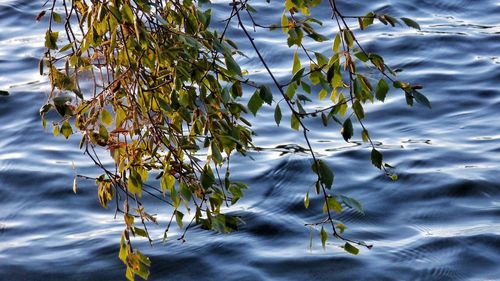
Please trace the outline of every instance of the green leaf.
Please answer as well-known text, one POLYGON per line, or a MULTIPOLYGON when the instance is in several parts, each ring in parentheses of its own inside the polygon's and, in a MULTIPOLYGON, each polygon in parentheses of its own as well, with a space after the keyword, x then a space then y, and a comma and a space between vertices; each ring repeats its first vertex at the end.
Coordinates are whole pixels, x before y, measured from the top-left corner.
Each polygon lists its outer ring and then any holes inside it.
POLYGON ((53 128, 53 134, 54 136, 58 136, 59 134, 59 126, 55 125, 53 128))
POLYGON ((175 177, 169 173, 164 173, 160 182, 160 186, 163 193, 167 191, 167 190, 171 190, 174 186, 175 182, 175 177))
POLYGON ((182 181, 181 182, 179 185, 180 192, 182 196, 185 200, 190 201, 192 198, 192 194, 187 184, 182 181))
POLYGON ((361 204, 356 200, 352 198, 341 195, 340 196, 340 197, 345 204, 349 207, 363 214, 364 214, 364 212, 361 204))
POLYGON ((347 44, 348 47, 351 48, 352 48, 354 41, 354 39, 353 35, 350 30, 343 30, 344 39, 347 44))
POLYGON ((330 196, 327 199, 328 204, 325 202, 323 210, 324 213, 326 213, 330 210, 332 210, 340 214, 342 211, 342 206, 334 197, 330 196))
POLYGON ((363 129, 362 132, 362 140, 365 142, 369 142, 370 139, 368 131, 365 129, 363 129))
POLYGON ((123 20, 121 14, 121 12, 115 7, 116 6, 111 5, 107 6, 110 11, 116 20, 121 23, 123 20))
POLYGON ((102 121, 105 125, 109 125, 108 126, 112 124, 113 119, 111 115, 108 111, 104 109, 101 113, 101 117, 102 121))
POLYGON ((328 125, 328 123, 329 117, 323 112, 322 111, 321 116, 322 123, 326 128, 328 125))
POLYGON ((99 136, 103 141, 104 139, 107 143, 107 141, 109 137, 109 135, 108 131, 105 126, 101 125, 99 127, 99 136))
POLYGON ((323 67, 327 66, 328 62, 328 59, 322 54, 318 52, 313 53, 315 54, 316 59, 319 66, 323 67))
POLYGON ((58 49, 57 43, 59 32, 53 32, 47 31, 45 37, 45 46, 46 48, 55 50, 58 49))
POLYGON ((135 227, 133 229, 135 234, 140 236, 145 237, 147 238, 148 236, 147 232, 143 229, 135 227))
POLYGON ((245 6, 246 10, 247 10, 252 13, 256 13, 258 11, 256 10, 248 4, 245 4, 245 6))
POLYGON ((130 214, 126 213, 125 215, 124 213, 124 220, 127 226, 127 227, 131 227, 134 223, 134 217, 130 214))
MULTIPOLYGON (((125 276, 128 281, 135 281, 135 276, 133 271, 131 267, 127 266, 126 273, 126 275, 125 276)), ((126 262, 123 263, 127 264, 126 262)))
POLYGON ((148 170, 146 170, 146 169, 142 167, 137 169, 137 173, 140 177, 143 182, 146 182, 149 176, 148 170))
POLYGON ((421 29, 418 23, 413 20, 412 19, 403 17, 403 18, 400 19, 408 26, 416 29, 421 30, 421 29))
POLYGON ((335 63, 333 64, 329 67, 329 68, 327 72, 327 81, 328 83, 332 83, 332 79, 333 79, 335 75, 335 71, 336 65, 335 63))
POLYGON ((150 259, 146 256, 145 256, 139 251, 137 251, 137 254, 141 262, 147 266, 150 266, 151 264, 151 263, 150 259))
POLYGON ((304 73, 305 69, 306 68, 302 68, 296 72, 293 76, 291 81, 297 82, 297 84, 300 84, 301 83, 301 79, 304 73))
POLYGON ((241 76, 242 75, 240 66, 239 66, 230 54, 226 54, 225 57, 225 63, 230 73, 234 74, 241 76))
POLYGON ((58 71, 54 68, 51 72, 52 80, 53 85, 58 88, 62 90, 71 90, 71 91, 76 89, 76 83, 75 76, 70 76, 58 71))
POLYGON ((318 42, 321 42, 328 41, 328 38, 325 36, 315 32, 312 33, 307 35, 309 37, 318 42))
POLYGON ((357 100, 353 103, 352 107, 356 115, 359 119, 359 120, 363 120, 365 116, 363 107, 362 106, 359 100, 357 100))
POLYGON ((410 84, 406 82, 398 81, 394 81, 393 84, 394 87, 400 89, 406 89, 410 87, 410 84))
POLYGON ((215 178, 211 168, 210 165, 206 165, 204 168, 202 173, 201 174, 201 179, 200 177, 201 183, 203 188, 206 189, 210 188, 215 182, 215 178))
POLYGON ((335 227, 339 230, 341 234, 345 232, 346 226, 344 224, 340 223, 336 224, 335 227))
MULTIPOLYGON (((298 86, 297 82, 292 82, 287 88, 286 92, 286 96, 290 99, 292 99, 293 98, 298 87, 298 86)), ((304 84, 303 82, 302 84, 304 84)))
POLYGON ((60 131, 63 136, 67 139, 69 138, 69 136, 73 134, 73 131, 71 126, 68 121, 64 121, 61 127, 60 131))
POLYGON ((291 128, 298 131, 299 129, 300 123, 298 117, 297 118, 296 114, 292 113, 291 118, 291 128))
POLYGON ((43 58, 39 60, 39 65, 38 63, 39 71, 40 76, 43 76, 44 72, 44 62, 45 64, 44 60, 45 61, 43 58))
POLYGON ((381 101, 384 102, 387 94, 389 90, 389 86, 385 80, 384 79, 380 79, 376 87, 376 98, 381 101))
POLYGON ((179 228, 182 228, 183 226, 183 221, 182 221, 184 214, 181 212, 176 210, 175 213, 175 217, 177 225, 178 223, 179 228))
POLYGON ((139 174, 133 170, 132 170, 128 180, 128 191, 133 194, 138 194, 140 198, 142 194, 142 187, 143 183, 141 178, 139 174))
POLYGON ((51 109, 53 108, 53 105, 49 103, 48 103, 44 105, 40 108, 39 113, 40 115, 44 115, 46 113, 51 109))
POLYGON ((210 146, 212 158, 213 159, 215 163, 220 164, 223 162, 223 158, 219 149, 214 140, 213 142, 212 140, 211 144, 211 148, 210 146))
POLYGON ((231 91, 233 98, 240 97, 242 96, 243 92, 241 84, 242 83, 238 81, 234 83, 231 88, 231 91))
POLYGON ((413 90, 412 93, 413 96, 418 103, 425 106, 432 109, 430 101, 428 100, 426 96, 422 94, 418 91, 417 90, 413 90))
POLYGON ((361 86, 362 86, 362 90, 369 93, 373 90, 373 88, 371 84, 368 79, 364 76, 360 74, 358 74, 357 77, 359 81, 361 86))
POLYGON ((383 155, 377 150, 373 148, 371 154, 371 160, 373 165, 378 168, 381 169, 383 160, 383 155))
POLYGON ((308 97, 304 95, 300 94, 298 95, 297 96, 297 97, 300 101, 305 102, 312 102, 312 100, 308 97))
POLYGON ((252 96, 250 99, 248 103, 248 107, 253 114, 255 117, 257 113, 257 112, 262 106, 264 102, 260 96, 259 92, 256 91, 252 96))
POLYGON ((134 24, 134 17, 133 12, 130 5, 129 5, 126 4, 122 6, 121 13, 120 13, 123 17, 124 23, 134 24))
POLYGON ((327 233, 324 229, 324 227, 322 227, 320 233, 321 241, 323 249, 327 248, 326 247, 326 242, 328 238, 328 234, 327 233))
MULTIPOLYGON (((69 50, 72 46, 73 48, 73 44, 75 43, 72 42, 70 43, 69 43, 63 46, 59 51, 59 52, 63 52, 69 50)), ((43 71, 39 71, 42 73, 39 75, 43 75, 43 71)), ((42 60, 43 62, 43 59, 42 60)))
POLYGON ((369 56, 368 56, 373 65, 382 72, 386 71, 385 70, 385 63, 382 57, 376 54, 369 54, 369 56))
POLYGON ((301 43, 302 43, 303 33, 301 29, 297 27, 289 29, 288 34, 287 43, 290 48, 292 45, 296 45, 300 47, 301 43))
POLYGON ((341 134, 346 142, 349 142, 353 135, 353 127, 352 122, 349 118, 344 121, 341 131, 341 134))
POLYGON ((334 42, 332 48, 334 53, 338 53, 339 51, 340 46, 341 42, 340 34, 338 32, 334 40, 334 42))
POLYGON ((322 160, 318 159, 316 163, 317 164, 313 164, 312 169, 319 177, 321 181, 325 186, 326 188, 331 189, 334 179, 334 174, 330 167, 322 160))
POLYGON ((141 263, 140 263, 137 270, 134 270, 134 273, 141 277, 143 280, 147 280, 149 277, 149 271, 147 267, 141 263))
POLYGON ((274 118, 277 125, 279 126, 282 118, 282 114, 279 104, 277 104, 274 113, 274 118))
POLYGON ((125 231, 124 231, 121 238, 119 254, 119 259, 123 261, 124 262, 126 262, 127 254, 127 245, 125 239, 125 231))
POLYGON ((298 113, 301 114, 306 114, 306 112, 302 105, 299 101, 296 101, 296 105, 298 109, 298 113))
POLYGON ((319 195, 321 191, 321 184, 319 180, 315 182, 315 190, 317 195, 319 195))
MULTIPOLYGON (((313 18, 307 18, 306 21, 308 22, 312 22, 317 24, 321 26, 323 26, 323 23, 317 19, 313 18)), ((319 1, 317 0, 316 1, 312 1, 312 2, 316 2, 319 3, 319 1)))
POLYGON ((369 12, 363 19, 363 25, 365 29, 369 26, 373 24, 374 19, 375 15, 373 12, 369 12))
POLYGON ((344 246, 344 250, 351 254, 356 255, 360 254, 359 253, 359 249, 350 244, 351 243, 346 242, 344 246))
POLYGON ((288 19, 285 13, 283 13, 281 19, 281 27, 284 34, 288 33, 288 29, 289 23, 288 19))
POLYGON ((72 88, 73 93, 75 93, 77 97, 78 97, 83 100, 84 98, 83 94, 78 89, 74 88, 73 90, 72 88))
POLYGON ((367 62, 369 59, 365 52, 361 51, 357 52, 356 51, 355 55, 357 58, 363 62, 367 62))
POLYGON ((211 218, 211 225, 207 225, 209 229, 211 229, 220 233, 229 233, 233 231, 238 229, 238 225, 239 219, 236 217, 229 216, 221 214, 219 214, 211 218))
POLYGON ((58 13, 54 12, 53 11, 52 16, 53 18, 56 23, 61 23, 61 17, 58 13))
POLYGON ((310 203, 309 198, 309 193, 307 192, 304 199, 304 204, 305 208, 308 208, 310 203))
POLYGON ((325 89, 321 89, 319 93, 319 100, 324 100, 328 94, 328 93, 325 89))
POLYGON ((405 90, 405 99, 408 106, 412 107, 414 103, 413 101, 414 97, 409 93, 405 90))
POLYGON ((305 82, 302 81, 301 84, 302 89, 307 93, 311 94, 309 93, 311 93, 311 89, 310 85, 305 82))
POLYGON ((293 59, 293 63, 292 74, 294 74, 294 75, 298 72, 301 67, 301 65, 300 60, 298 55, 298 51, 295 51, 293 59))
POLYGON ((395 18, 389 15, 385 14, 381 16, 393 27, 396 27, 394 26, 400 22, 395 18))
POLYGON ((263 85, 259 88, 259 92, 260 98, 268 104, 270 105, 272 104, 273 96, 270 89, 267 85, 263 85))

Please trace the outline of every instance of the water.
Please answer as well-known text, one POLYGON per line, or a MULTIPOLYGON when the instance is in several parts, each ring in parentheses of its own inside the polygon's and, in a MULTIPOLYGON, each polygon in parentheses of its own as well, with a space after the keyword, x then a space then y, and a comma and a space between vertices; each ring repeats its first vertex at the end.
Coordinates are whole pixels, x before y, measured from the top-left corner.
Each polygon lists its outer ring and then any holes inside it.
MULTIPOLYGON (((313 147, 336 171, 335 186, 338 192, 356 198, 364 204, 365 216, 349 211, 337 217, 349 227, 347 236, 375 245, 371 251, 363 249, 358 257, 349 255, 339 248, 340 242, 329 240, 326 251, 322 250, 316 232, 313 247, 309 249, 309 230, 303 224, 319 220, 319 206, 305 211, 302 205, 303 194, 312 188, 312 176, 309 172, 310 158, 299 150, 274 149, 278 144, 304 145, 300 134, 284 128, 276 129, 270 109, 264 112, 255 122, 258 135, 256 143, 266 149, 250 154, 255 160, 239 159, 233 169, 235 176, 251 185, 247 195, 234 210, 245 222, 240 231, 230 235, 220 235, 196 229, 190 231, 184 244, 176 242, 176 230, 167 245, 141 246, 153 261, 151 280, 496 280, 500 280, 500 185, 498 181, 500 153, 500 126, 498 114, 500 110, 500 27, 498 20, 500 5, 497 1, 422 0, 412 1, 379 0, 375 1, 346 1, 341 6, 347 15, 376 10, 417 19, 423 28, 421 32, 401 27, 392 29, 377 24, 360 35, 368 50, 380 52, 391 66, 405 69, 400 77, 425 84, 425 92, 434 105, 431 111, 419 106, 408 110, 400 93, 391 91, 387 103, 371 105, 367 111, 367 124, 387 162, 395 166, 400 179, 392 183, 369 163, 370 148, 359 142, 359 134, 350 145, 339 139, 338 128, 323 129, 314 123, 313 147)), ((0 89, 8 89, 12 95, 0 99, 0 280, 123 280, 124 269, 117 257, 121 220, 114 220, 112 210, 100 209, 93 182, 79 181, 78 196, 71 191, 75 163, 78 173, 92 175, 98 172, 78 149, 76 136, 69 141, 54 137, 42 128, 38 113, 48 90, 45 78, 38 76, 37 65, 43 51, 44 24, 33 21, 43 1, 0 0, 0 89)), ((276 46, 276 34, 261 33, 257 42, 266 58, 282 80, 291 62, 285 48, 276 46)), ((257 81, 268 81, 258 60, 241 60, 257 81)), ((267 8, 259 17, 263 22, 269 22, 282 12, 277 7, 254 4, 261 9, 267 8)), ((226 4, 220 3, 213 6, 219 17, 226 4)), ((241 33, 234 31, 230 34, 245 46, 241 33)), ((164 223, 159 206, 154 205, 152 212, 157 212, 164 223)), ((313 197, 311 205, 320 205, 320 198, 313 197)), ((162 229, 158 227, 152 230, 159 237, 162 229)))

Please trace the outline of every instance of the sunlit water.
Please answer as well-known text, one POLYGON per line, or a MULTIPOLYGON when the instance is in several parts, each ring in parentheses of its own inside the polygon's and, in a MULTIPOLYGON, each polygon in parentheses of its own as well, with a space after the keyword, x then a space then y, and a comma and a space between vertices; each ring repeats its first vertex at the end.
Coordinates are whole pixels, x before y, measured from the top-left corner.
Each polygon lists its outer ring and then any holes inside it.
MULTIPOLYGON (((266 149, 250 154, 255 160, 241 158, 235 163, 233 173, 240 180, 248 182, 251 188, 233 212, 246 221, 239 232, 227 236, 195 229, 189 230, 186 244, 178 243, 175 229, 166 245, 158 243, 151 249, 145 244, 141 247, 153 260, 151 280, 331 280, 500 280, 500 17, 500 2, 493 0, 420 0, 414 1, 379 0, 375 1, 343 1, 342 9, 348 14, 362 14, 374 10, 417 19, 423 28, 421 32, 401 27, 392 29, 378 24, 359 35, 368 50, 379 52, 393 68, 404 68, 401 78, 425 84, 425 94, 432 100, 432 111, 420 106, 408 109, 400 92, 391 92, 386 103, 370 105, 367 111, 367 124, 376 144, 399 175, 398 182, 392 182, 370 164, 370 148, 361 142, 358 134, 350 145, 340 140, 337 127, 325 129, 313 123, 313 145, 322 158, 336 170, 335 188, 337 192, 356 198, 363 203, 366 215, 348 211, 336 218, 348 224, 347 236, 375 245, 372 250, 362 249, 359 256, 351 256, 339 248, 339 241, 329 240, 326 251, 322 249, 315 231, 313 249, 309 249, 310 230, 303 224, 320 220, 321 198, 313 198, 309 210, 304 209, 302 199, 306 191, 312 191, 313 177, 309 171, 311 163, 308 155, 297 150, 274 149, 281 144, 305 146, 300 133, 275 126, 271 110, 264 110, 255 122, 258 135, 256 143, 266 149)), ((71 190, 75 164, 78 173, 92 175, 99 173, 79 149, 76 135, 67 141, 43 130, 38 113, 48 90, 45 78, 38 76, 37 65, 43 51, 44 24, 33 21, 43 1, 0 0, 0 89, 9 90, 12 95, 0 99, 0 280, 123 280, 124 269, 117 257, 121 222, 113 219, 113 210, 100 209, 93 182, 80 181, 77 196, 71 190)), ((287 79, 283 71, 292 65, 286 46, 279 45, 281 32, 272 33, 260 32, 255 40, 280 79, 287 79)), ((263 11, 257 18, 265 23, 275 23, 281 12, 277 5, 254 4, 263 11)), ((269 81, 258 61, 241 59, 242 64, 258 82, 269 81)), ((235 30, 229 34, 237 39, 246 54, 252 53, 241 34, 235 30)), ((152 208, 164 226, 166 218, 159 204, 152 208)), ((216 19, 221 19, 226 3, 214 5, 216 19)), ((152 228, 156 238, 161 237, 162 227, 152 228)), ((321 17, 331 26, 326 11, 321 17)), ((317 45, 327 51, 330 45, 317 45)))

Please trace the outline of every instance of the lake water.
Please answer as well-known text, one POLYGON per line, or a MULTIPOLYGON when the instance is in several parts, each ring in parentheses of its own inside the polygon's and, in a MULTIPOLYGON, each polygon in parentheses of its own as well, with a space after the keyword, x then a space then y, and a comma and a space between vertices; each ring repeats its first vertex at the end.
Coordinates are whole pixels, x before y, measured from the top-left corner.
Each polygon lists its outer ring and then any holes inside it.
MULTIPOLYGON (((340 248, 340 241, 329 240, 326 251, 321 248, 318 232, 314 232, 313 248, 309 248, 310 230, 303 224, 319 220, 321 199, 314 197, 311 203, 320 206, 305 210, 302 201, 306 190, 312 191, 313 177, 309 171, 311 159, 299 149, 276 149, 277 145, 305 146, 301 134, 286 128, 276 129, 271 110, 265 110, 255 122, 256 144, 266 149, 250 153, 254 160, 241 158, 233 167, 234 176, 249 183, 251 188, 233 211, 246 222, 238 233, 221 235, 194 228, 188 234, 186 243, 177 242, 175 230, 166 244, 156 243, 153 249, 143 243, 142 248, 153 260, 151 280, 500 280, 500 2, 496 0, 378 0, 374 1, 340 1, 346 14, 363 14, 372 10, 418 19, 423 31, 400 27, 390 28, 377 24, 359 35, 368 50, 379 52, 392 67, 406 69, 399 76, 425 85, 424 91, 433 103, 432 111, 420 106, 408 109, 400 92, 391 92, 385 105, 377 103, 367 108, 367 126, 387 162, 396 167, 400 179, 393 183, 369 163, 370 148, 360 142, 359 133, 350 145, 341 140, 337 127, 325 129, 314 123, 313 147, 336 171, 335 187, 337 192, 356 198, 364 204, 365 216, 349 210, 336 218, 346 223, 348 237, 374 244, 373 250, 362 249, 358 256, 349 255, 340 248)), ((11 91, 11 96, 0 96, 0 280, 123 280, 124 267, 117 257, 122 226, 120 219, 113 219, 113 210, 103 210, 99 205, 94 184, 80 180, 78 195, 72 193, 73 162, 79 174, 95 175, 99 172, 78 148, 78 138, 54 138, 49 130, 43 131, 38 113, 48 91, 46 79, 38 75, 37 64, 43 52, 44 24, 33 21, 44 1, 0 0, 0 89, 11 91)), ((278 45, 279 31, 274 33, 259 32, 257 43, 280 79, 287 79, 283 70, 292 65, 285 46, 278 45)), ((280 17, 280 6, 254 3, 262 12, 257 18, 266 23, 280 17)), ((256 81, 270 81, 257 60, 240 60, 256 81)), ((157 213, 163 226, 166 219, 159 204, 152 202, 152 213, 157 213)), ((220 2, 214 6, 216 19, 220 19, 227 4, 220 2)), ((245 46, 241 33, 234 31, 230 34, 245 46)), ((157 238, 161 237, 162 227, 152 229, 157 238)), ((328 23, 329 13, 321 16, 328 23)), ((318 45, 326 51, 330 45, 318 45)), ((253 50, 243 48, 248 55, 253 50)))

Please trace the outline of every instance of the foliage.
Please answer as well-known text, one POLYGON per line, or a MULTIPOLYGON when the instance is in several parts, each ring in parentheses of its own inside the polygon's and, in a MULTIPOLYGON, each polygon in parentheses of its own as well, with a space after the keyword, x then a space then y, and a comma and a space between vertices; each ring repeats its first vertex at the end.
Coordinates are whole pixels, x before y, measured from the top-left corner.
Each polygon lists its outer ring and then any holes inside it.
MULTIPOLYGON (((141 236, 152 242, 147 224, 157 223, 157 218, 149 213, 141 201, 146 196, 154 197, 170 207, 170 218, 165 230, 164 241, 174 220, 185 231, 179 239, 184 240, 186 232, 193 225, 223 233, 237 230, 239 219, 222 213, 223 207, 235 204, 243 195, 246 185, 232 180, 230 173, 230 161, 236 154, 245 155, 253 148, 251 123, 246 118, 251 114, 256 115, 265 104, 274 107, 274 118, 277 125, 283 125, 282 118, 290 115, 290 128, 302 132, 311 156, 317 194, 323 198, 325 219, 309 226, 318 227, 323 248, 331 236, 345 241, 344 249, 353 255, 359 252, 356 246, 372 247, 362 242, 349 239, 343 236, 345 226, 332 218, 346 207, 363 213, 362 205, 354 199, 334 192, 334 172, 322 159, 318 159, 309 140, 309 130, 304 121, 310 119, 320 120, 325 127, 337 124, 344 140, 348 143, 354 134, 354 123, 360 123, 362 139, 372 146, 372 164, 395 180, 382 155, 375 147, 364 124, 365 106, 378 100, 384 102, 392 86, 401 90, 410 106, 416 101, 430 108, 430 102, 419 92, 420 86, 397 80, 396 74, 384 61, 382 57, 363 48, 348 21, 352 20, 362 31, 378 21, 385 25, 403 24, 420 30, 418 23, 408 18, 397 19, 388 15, 371 12, 363 16, 343 16, 335 0, 287 0, 277 24, 265 26, 258 23, 258 11, 247 1, 231 1, 228 18, 220 27, 213 27, 211 9, 201 6, 206 1, 96 0, 75 0, 71 2, 52 0, 49 7, 40 13, 36 20, 41 20, 48 10, 48 27, 45 37, 46 53, 40 63, 40 74, 48 74, 52 89, 48 101, 40 110, 44 127, 50 111, 55 111, 61 117, 52 122, 54 134, 67 138, 75 134, 81 136, 80 147, 104 173, 95 179, 100 204, 106 209, 114 200, 116 212, 122 213, 125 227, 121 239, 119 257, 127 267, 126 277, 132 281, 136 275, 148 279, 150 260, 131 245, 131 237, 141 236), (279 82, 254 41, 257 29, 278 33, 281 29, 283 42, 295 51, 288 82, 279 82), (260 85, 250 80, 237 61, 243 56, 236 43, 226 36, 230 28, 240 31, 269 75, 273 85, 260 85), (332 36, 320 21, 312 16, 317 5, 330 8, 338 29, 332 36), (109 150, 114 162, 114 168, 103 165, 96 151, 97 146, 109 150), (331 42, 331 51, 324 53, 314 50, 315 42, 331 42), (306 104, 317 97, 317 110, 308 111, 306 104), (305 57, 309 60, 302 63, 300 57, 305 57), (160 187, 153 186, 152 182, 159 182, 160 187)), ((310 204, 308 191, 303 202, 307 209, 310 204)))

